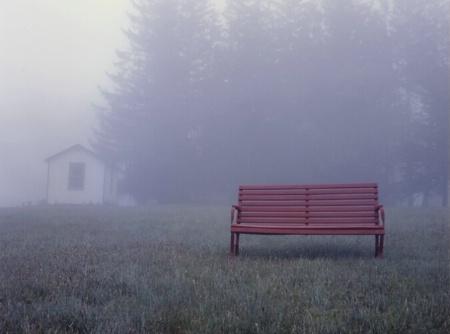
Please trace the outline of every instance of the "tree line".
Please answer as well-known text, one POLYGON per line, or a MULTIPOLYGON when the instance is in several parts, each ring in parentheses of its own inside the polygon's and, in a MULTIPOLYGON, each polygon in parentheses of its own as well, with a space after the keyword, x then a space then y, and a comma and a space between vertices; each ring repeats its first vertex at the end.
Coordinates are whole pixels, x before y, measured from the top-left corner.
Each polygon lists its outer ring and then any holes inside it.
POLYGON ((228 0, 224 9, 219 11, 209 0, 140 0, 135 3, 135 11, 129 14, 131 27, 125 32, 130 44, 128 50, 119 50, 115 73, 110 75, 114 88, 102 91, 106 104, 98 112, 99 120, 92 143, 97 152, 124 168, 122 191, 131 195, 140 203, 156 200, 162 202, 228 202, 234 200, 239 184, 361 182, 378 181, 386 204, 413 204, 416 196, 421 196, 423 206, 434 196, 440 196, 442 204, 447 205, 448 159, 449 62, 448 55, 449 5, 447 1, 398 0, 394 1, 300 1, 289 0, 267 1, 228 0))

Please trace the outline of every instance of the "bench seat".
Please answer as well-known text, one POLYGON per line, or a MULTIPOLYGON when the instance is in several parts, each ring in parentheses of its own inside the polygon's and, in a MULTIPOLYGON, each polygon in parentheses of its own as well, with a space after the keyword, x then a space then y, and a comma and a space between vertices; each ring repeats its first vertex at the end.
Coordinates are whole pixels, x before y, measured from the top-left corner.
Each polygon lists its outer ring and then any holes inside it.
POLYGON ((230 252, 232 256, 238 255, 239 249, 239 234, 297 235, 375 235, 375 256, 382 258, 385 231, 383 206, 378 204, 378 185, 374 183, 363 183, 365 184, 301 185, 239 186, 239 192, 238 205, 233 205, 231 213, 231 239, 230 252))

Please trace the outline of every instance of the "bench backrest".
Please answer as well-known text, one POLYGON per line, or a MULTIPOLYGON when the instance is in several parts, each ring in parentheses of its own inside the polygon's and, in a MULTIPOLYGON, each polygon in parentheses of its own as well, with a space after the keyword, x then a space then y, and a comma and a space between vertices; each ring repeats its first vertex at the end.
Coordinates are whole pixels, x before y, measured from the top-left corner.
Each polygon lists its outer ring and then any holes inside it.
POLYGON ((364 183, 362 184, 334 184, 312 185, 277 185, 255 186, 240 186, 238 202, 240 210, 237 215, 237 223, 260 224, 264 223, 273 224, 306 224, 379 224, 378 208, 378 183, 364 183))

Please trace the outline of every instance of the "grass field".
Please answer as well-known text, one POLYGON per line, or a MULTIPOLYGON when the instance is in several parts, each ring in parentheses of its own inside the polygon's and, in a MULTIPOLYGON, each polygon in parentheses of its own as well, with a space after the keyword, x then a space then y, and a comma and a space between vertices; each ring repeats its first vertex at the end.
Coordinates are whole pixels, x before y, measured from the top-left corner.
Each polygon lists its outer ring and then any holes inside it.
POLYGON ((385 260, 373 259, 374 238, 367 236, 241 236, 241 254, 233 260, 229 260, 229 208, 203 207, 140 207, 128 208, 88 206, 84 207, 41 207, 0 209, 0 333, 450 333, 449 218, 447 209, 386 209, 387 223, 385 245, 385 260))

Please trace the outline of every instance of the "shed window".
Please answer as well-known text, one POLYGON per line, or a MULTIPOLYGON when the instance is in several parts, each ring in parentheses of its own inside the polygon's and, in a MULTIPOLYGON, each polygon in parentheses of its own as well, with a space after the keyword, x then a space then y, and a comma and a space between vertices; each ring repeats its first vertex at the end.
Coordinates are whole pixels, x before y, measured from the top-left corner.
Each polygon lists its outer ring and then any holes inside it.
POLYGON ((85 163, 71 162, 69 165, 68 190, 84 190, 85 174, 85 163))

